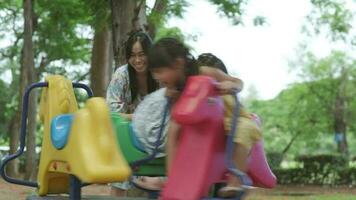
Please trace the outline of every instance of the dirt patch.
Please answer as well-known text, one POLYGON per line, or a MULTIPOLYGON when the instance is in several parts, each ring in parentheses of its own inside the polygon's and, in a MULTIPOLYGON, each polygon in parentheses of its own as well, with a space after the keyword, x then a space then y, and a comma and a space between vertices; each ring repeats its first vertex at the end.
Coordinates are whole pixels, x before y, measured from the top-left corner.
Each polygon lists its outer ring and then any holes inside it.
POLYGON ((10 200, 25 199, 27 195, 31 194, 35 192, 35 189, 30 188, 28 187, 11 184, 6 183, 2 180, 0 180, 0 200, 10 200))

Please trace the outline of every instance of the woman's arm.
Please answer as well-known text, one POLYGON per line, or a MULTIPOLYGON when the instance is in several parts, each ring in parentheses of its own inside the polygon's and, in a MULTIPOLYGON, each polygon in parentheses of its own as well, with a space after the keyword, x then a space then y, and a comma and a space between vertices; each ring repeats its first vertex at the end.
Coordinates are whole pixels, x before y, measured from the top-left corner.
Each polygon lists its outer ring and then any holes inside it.
POLYGON ((125 75, 122 71, 117 71, 113 76, 112 80, 111 80, 107 90, 106 100, 109 105, 110 109, 110 111, 114 112, 123 113, 127 113, 128 109, 128 102, 126 102, 125 93, 124 88, 128 86, 125 80, 125 75))

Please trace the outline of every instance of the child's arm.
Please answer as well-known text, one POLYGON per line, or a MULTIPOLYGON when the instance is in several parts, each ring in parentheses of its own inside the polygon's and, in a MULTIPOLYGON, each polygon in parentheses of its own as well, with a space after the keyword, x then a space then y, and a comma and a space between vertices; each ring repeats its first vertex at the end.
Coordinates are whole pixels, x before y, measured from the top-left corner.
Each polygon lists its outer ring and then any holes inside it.
POLYGON ((199 66, 200 74, 205 75, 212 77, 217 80, 220 84, 218 86, 221 91, 229 93, 228 92, 234 89, 236 89, 240 92, 243 88, 243 83, 240 79, 230 76, 222 71, 218 69, 211 67, 205 66, 201 66, 200 68, 199 66))
POLYGON ((169 126, 167 138, 166 151, 167 155, 166 159, 167 169, 167 174, 169 174, 169 170, 171 169, 172 163, 174 159, 174 156, 176 152, 179 136, 180 125, 176 123, 172 118, 169 125, 169 126))

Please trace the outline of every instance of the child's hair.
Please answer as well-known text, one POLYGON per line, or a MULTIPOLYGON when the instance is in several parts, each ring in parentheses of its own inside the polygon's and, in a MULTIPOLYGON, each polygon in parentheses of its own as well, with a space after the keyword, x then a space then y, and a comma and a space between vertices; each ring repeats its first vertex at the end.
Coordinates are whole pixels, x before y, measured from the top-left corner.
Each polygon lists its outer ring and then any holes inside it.
MULTIPOLYGON (((125 48, 126 57, 128 68, 129 79, 131 95, 131 99, 132 103, 136 98, 138 93, 138 85, 136 77, 136 70, 131 66, 129 62, 128 62, 131 56, 132 50, 135 43, 138 42, 141 44, 143 51, 146 56, 148 55, 148 52, 152 45, 152 41, 150 37, 145 33, 141 31, 139 31, 132 34, 131 34, 126 43, 126 50, 125 48)), ((151 72, 147 69, 147 81, 148 91, 146 92, 150 93, 154 91, 159 88, 158 84, 154 79, 151 72)))
MULTIPOLYGON (((197 61, 197 63, 198 67, 205 66, 216 68, 222 71, 227 74, 228 74, 227 68, 226 67, 222 60, 215 56, 214 54, 210 53, 204 53, 200 55, 199 54, 197 61)), ((242 108, 244 106, 239 102, 239 104, 242 108)))
POLYGON ((204 66, 213 67, 219 69, 227 74, 228 74, 227 68, 226 67, 224 63, 217 57, 211 53, 204 53, 200 55, 199 56, 197 60, 197 66, 199 67, 204 66))
POLYGON ((148 65, 150 69, 160 68, 165 67, 170 67, 174 63, 176 59, 180 58, 184 59, 185 63, 185 76, 198 75, 198 69, 196 64, 196 60, 194 58, 190 53, 188 48, 183 43, 178 40, 174 38, 162 38, 153 45, 149 52, 148 57, 148 65))

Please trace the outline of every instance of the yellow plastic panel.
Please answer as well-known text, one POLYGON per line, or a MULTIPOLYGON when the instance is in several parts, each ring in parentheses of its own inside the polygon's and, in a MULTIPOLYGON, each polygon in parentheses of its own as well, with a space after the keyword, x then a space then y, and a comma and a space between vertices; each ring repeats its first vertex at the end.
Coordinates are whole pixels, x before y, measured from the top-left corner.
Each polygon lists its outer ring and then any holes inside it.
POLYGON ((108 107, 103 98, 92 98, 87 101, 86 108, 77 111, 78 108, 71 81, 67 80, 63 76, 54 75, 47 77, 48 87, 43 90, 41 95, 40 110, 40 117, 44 124, 44 131, 41 155, 38 175, 39 189, 39 194, 44 195, 51 193, 68 193, 69 179, 69 173, 77 176, 81 181, 89 183, 102 183, 122 181, 127 179, 131 172, 130 168, 117 147, 114 136, 113 128, 108 107), (50 135, 50 124, 52 119, 61 114, 70 114, 74 114, 71 130, 66 146, 62 149, 58 150, 52 145, 50 135))

